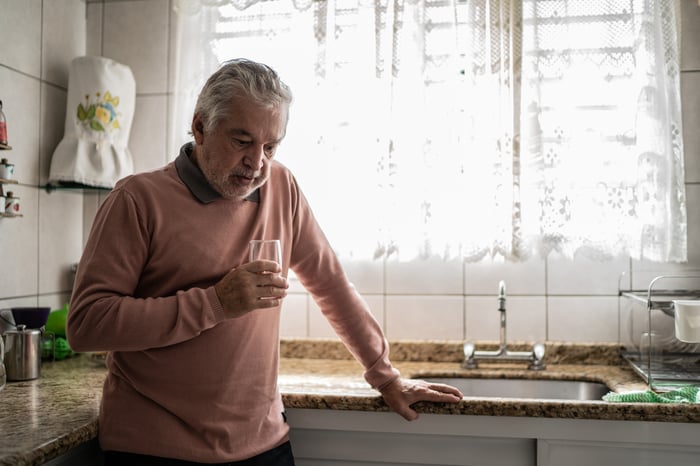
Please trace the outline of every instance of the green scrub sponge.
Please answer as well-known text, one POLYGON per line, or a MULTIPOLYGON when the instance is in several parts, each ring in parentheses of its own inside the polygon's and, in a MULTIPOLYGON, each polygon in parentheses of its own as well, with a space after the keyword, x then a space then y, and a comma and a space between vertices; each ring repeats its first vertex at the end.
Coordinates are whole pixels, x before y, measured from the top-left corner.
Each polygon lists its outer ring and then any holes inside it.
POLYGON ((675 390, 663 393, 657 393, 650 390, 641 392, 619 393, 611 392, 603 396, 603 401, 616 402, 643 403, 696 403, 700 402, 698 395, 700 391, 700 387, 694 386, 687 386, 675 390))

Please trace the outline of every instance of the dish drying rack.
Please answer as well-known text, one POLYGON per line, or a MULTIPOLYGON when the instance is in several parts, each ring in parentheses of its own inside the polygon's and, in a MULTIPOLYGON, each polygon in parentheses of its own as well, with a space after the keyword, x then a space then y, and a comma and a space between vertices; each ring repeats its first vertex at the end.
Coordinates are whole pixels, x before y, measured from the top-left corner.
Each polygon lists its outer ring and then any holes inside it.
POLYGON ((700 300, 700 272, 686 275, 664 275, 655 277, 650 283, 647 290, 619 290, 619 300, 623 348, 622 355, 653 390, 660 391, 667 391, 690 385, 700 385, 700 343, 688 343, 678 340, 675 335, 675 316, 673 300, 700 300))

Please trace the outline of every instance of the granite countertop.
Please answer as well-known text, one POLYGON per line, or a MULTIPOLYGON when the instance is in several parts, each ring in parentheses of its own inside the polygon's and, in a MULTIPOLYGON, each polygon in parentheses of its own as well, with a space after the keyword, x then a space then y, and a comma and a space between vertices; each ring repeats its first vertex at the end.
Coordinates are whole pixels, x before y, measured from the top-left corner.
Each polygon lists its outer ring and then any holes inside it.
MULTIPOLYGON (((86 355, 80 355, 63 361, 43 364, 41 378, 32 381, 9 382, 0 393, 0 465, 30 465, 41 464, 97 436, 97 414, 106 370, 102 362, 86 355)), ((460 367, 461 342, 427 342, 392 342, 392 360, 404 377, 413 378, 468 374, 473 377, 508 377, 586 380, 604 383, 618 393, 648 388, 620 358, 618 345, 547 344, 546 370, 529 372, 524 364, 481 364, 478 370, 465 370, 460 367)), ((368 387, 362 376, 362 369, 338 341, 291 339, 282 341, 279 384, 285 406, 295 408, 382 411, 388 410, 377 392, 368 387)), ((423 413, 462 415, 545 417, 558 418, 699 423, 700 419, 700 405, 624 403, 609 403, 602 401, 537 400, 465 397, 459 404, 419 403, 414 408, 423 413)), ((478 348, 489 349, 488 343, 478 348)))

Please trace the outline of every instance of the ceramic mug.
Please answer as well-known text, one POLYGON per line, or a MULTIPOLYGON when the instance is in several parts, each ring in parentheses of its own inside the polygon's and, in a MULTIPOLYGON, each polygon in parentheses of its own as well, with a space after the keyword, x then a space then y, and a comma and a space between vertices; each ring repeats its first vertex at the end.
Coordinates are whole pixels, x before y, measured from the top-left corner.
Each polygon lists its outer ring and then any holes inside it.
POLYGON ((0 165, 0 179, 8 180, 12 180, 14 176, 14 165, 6 160, 8 159, 3 159, 0 165))
POLYGON ((5 211, 5 206, 6 200, 5 196, 0 196, 0 214, 3 214, 5 211))

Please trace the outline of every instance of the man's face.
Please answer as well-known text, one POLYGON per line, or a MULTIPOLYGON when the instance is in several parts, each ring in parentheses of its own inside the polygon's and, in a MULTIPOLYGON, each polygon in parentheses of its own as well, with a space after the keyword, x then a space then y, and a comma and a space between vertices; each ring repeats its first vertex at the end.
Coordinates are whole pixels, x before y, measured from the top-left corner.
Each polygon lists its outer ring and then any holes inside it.
POLYGON ((287 118, 287 105, 278 108, 261 106, 245 98, 233 98, 230 103, 232 108, 227 117, 220 121, 212 131, 205 131, 203 123, 198 114, 194 116, 192 128, 195 139, 194 161, 199 167, 210 184, 225 199, 243 199, 266 182, 269 176, 271 161, 285 133, 287 118))

